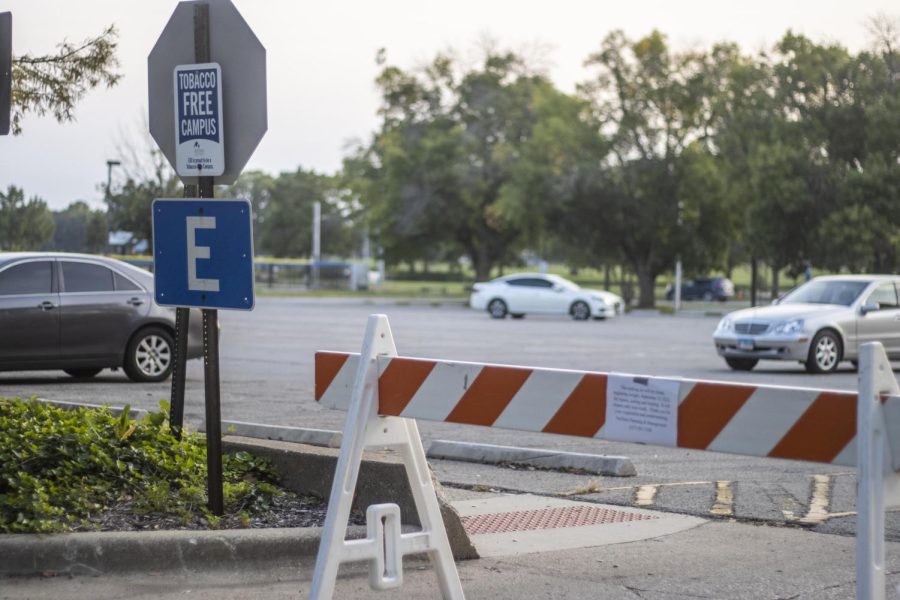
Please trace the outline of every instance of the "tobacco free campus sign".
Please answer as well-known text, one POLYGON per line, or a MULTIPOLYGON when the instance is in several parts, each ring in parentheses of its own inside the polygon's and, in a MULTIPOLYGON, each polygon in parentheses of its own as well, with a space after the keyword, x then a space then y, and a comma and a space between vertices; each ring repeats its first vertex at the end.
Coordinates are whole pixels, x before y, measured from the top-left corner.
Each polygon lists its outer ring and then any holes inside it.
POLYGON ((224 172, 225 159, 222 100, 222 78, 220 66, 216 63, 178 65, 174 70, 174 83, 176 159, 176 172, 181 176, 218 176, 224 172))

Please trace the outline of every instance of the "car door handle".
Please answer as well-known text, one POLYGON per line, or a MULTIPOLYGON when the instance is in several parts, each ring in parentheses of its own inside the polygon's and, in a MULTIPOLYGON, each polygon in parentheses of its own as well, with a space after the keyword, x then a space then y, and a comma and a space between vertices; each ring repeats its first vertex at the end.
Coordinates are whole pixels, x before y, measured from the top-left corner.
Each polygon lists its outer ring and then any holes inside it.
POLYGON ((143 300, 137 297, 133 297, 128 300, 127 303, 134 306, 139 306, 143 304, 144 302, 143 300))
POLYGON ((56 306, 53 302, 49 301, 45 301, 38 305, 38 306, 41 310, 45 311, 54 309, 56 306))

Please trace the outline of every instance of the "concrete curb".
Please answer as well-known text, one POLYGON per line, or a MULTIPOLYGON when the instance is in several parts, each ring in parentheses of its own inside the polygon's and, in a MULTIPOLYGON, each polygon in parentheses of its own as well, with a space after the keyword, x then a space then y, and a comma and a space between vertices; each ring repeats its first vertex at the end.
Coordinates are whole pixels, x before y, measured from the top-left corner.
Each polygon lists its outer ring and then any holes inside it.
POLYGON ((636 475, 636 469, 628 457, 598 455, 558 451, 439 440, 434 440, 427 451, 427 457, 431 459, 444 459, 483 463, 510 463, 546 469, 572 469, 599 475, 628 477, 636 475))
MULTIPOLYGON (((245 569, 252 565, 295 564, 302 558, 317 555, 321 528, 285 528, 246 530, 195 531, 94 532, 44 535, 36 534, 13 534, 0 536, 0 575, 30 575, 46 573, 98 574, 158 571, 178 571, 185 572, 216 569, 245 569)), ((365 527, 350 527, 350 537, 365 537, 365 527)))
POLYGON ((222 429, 226 434, 251 438, 273 440, 331 448, 340 448, 343 433, 338 431, 306 428, 301 428, 232 421, 222 421, 222 429))

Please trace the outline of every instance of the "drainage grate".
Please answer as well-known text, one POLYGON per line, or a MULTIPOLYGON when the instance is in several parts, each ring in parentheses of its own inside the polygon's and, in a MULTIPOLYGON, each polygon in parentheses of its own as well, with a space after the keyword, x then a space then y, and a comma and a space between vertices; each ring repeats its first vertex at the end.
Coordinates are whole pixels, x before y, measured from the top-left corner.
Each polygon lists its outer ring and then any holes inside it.
POLYGON ((574 527, 638 521, 657 519, 657 516, 586 506, 565 507, 467 516, 461 518, 466 532, 471 535, 574 527))

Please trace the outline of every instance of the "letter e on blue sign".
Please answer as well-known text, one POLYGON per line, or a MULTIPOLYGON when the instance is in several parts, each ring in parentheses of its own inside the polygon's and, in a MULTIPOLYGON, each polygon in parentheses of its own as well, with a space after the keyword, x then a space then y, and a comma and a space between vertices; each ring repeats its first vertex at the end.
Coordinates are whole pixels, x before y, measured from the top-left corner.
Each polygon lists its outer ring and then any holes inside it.
POLYGON ((221 69, 218 63, 202 63, 176 66, 174 72, 175 134, 176 171, 179 176, 218 176, 224 172, 224 142, 221 69))
POLYGON ((195 307, 219 309, 252 310, 254 303, 254 274, 251 206, 247 200, 156 199, 152 206, 153 223, 155 300, 160 306, 195 307))

